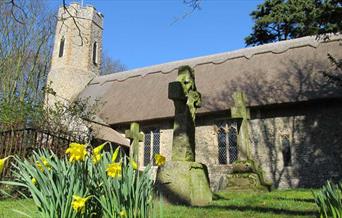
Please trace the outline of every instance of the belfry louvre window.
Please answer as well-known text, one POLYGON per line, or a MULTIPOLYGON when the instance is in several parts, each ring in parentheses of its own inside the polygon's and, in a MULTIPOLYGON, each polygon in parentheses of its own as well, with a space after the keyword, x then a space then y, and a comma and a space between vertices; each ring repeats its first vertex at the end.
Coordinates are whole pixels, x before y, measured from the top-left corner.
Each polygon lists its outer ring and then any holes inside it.
POLYGON ((98 62, 97 57, 98 59, 97 54, 97 42, 94 42, 93 47, 93 64, 96 65, 97 65, 98 62))
POLYGON ((158 129, 149 129, 144 131, 145 138, 144 143, 144 166, 146 166, 152 161, 153 161, 153 165, 154 163, 153 158, 155 154, 159 154, 160 152, 160 130, 158 129))
POLYGON ((219 125, 219 128, 217 133, 218 141, 218 158, 219 164, 231 164, 238 159, 237 135, 237 123, 235 122, 224 122, 219 125))
POLYGON ((59 57, 62 57, 64 53, 65 40, 64 36, 63 36, 60 41, 59 53, 59 57))

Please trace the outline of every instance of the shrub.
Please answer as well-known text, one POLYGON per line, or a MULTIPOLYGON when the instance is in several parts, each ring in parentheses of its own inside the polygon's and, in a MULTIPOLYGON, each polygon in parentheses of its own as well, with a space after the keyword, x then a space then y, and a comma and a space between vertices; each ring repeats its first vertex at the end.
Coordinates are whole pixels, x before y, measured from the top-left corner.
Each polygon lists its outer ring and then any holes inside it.
POLYGON ((314 197, 317 205, 319 207, 320 217, 323 218, 333 217, 334 218, 342 218, 342 183, 336 185, 328 181, 322 188, 321 190, 317 192, 313 192, 314 197))
POLYGON ((81 144, 72 143, 66 152, 70 157, 58 158, 53 152, 46 150, 42 150, 34 153, 31 160, 22 160, 16 156, 15 159, 13 174, 17 181, 7 181, 2 183, 10 185, 22 186, 28 189, 34 201, 38 208, 41 217, 57 218, 64 217, 72 218, 79 217, 147 217, 152 213, 153 201, 153 182, 150 176, 150 165, 143 172, 139 172, 135 162, 126 157, 118 148, 113 152, 101 152, 105 144, 93 149, 81 144))

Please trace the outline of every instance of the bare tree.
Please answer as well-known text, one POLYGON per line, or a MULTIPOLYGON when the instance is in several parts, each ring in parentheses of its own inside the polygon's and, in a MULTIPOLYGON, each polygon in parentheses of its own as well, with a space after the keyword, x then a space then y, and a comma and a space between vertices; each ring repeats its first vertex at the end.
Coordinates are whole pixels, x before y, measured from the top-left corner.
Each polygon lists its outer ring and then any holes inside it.
POLYGON ((51 57, 52 45, 52 40, 55 24, 53 13, 49 11, 43 0, 34 0, 30 1, 20 0, 14 1, 4 1, 0 2, 0 94, 0 121, 2 124, 8 121, 11 126, 24 122, 28 108, 34 105, 38 105, 42 102, 44 95, 41 88, 45 85, 51 57))
POLYGON ((126 66, 122 63, 121 64, 120 60, 114 59, 110 57, 107 53, 104 53, 103 55, 101 67, 100 72, 101 75, 105 75, 114 73, 121 72, 127 70, 126 66))

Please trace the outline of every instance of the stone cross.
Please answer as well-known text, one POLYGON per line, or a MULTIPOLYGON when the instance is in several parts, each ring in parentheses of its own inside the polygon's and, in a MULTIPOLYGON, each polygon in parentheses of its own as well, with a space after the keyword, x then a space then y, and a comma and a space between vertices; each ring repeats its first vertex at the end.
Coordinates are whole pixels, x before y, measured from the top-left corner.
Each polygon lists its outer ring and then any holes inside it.
POLYGON ((142 142, 144 139, 144 135, 141 131, 140 133, 140 128, 138 123, 133 122, 130 126, 130 130, 126 130, 125 133, 126 138, 129 138, 130 140, 130 157, 134 159, 136 163, 138 163, 139 153, 139 142, 142 142))
POLYGON ((172 161, 195 161, 195 120, 196 110, 200 107, 201 99, 201 94, 197 90, 195 85, 195 81, 194 72, 189 66, 183 66, 179 68, 178 74, 177 81, 169 83, 168 96, 169 99, 173 100, 175 108, 174 129, 173 133, 172 156, 172 161))
POLYGON ((234 118, 239 118, 241 121, 240 125, 238 125, 238 134, 237 141, 239 152, 239 160, 243 160, 246 159, 250 160, 252 158, 251 155, 251 151, 250 138, 248 128, 248 121, 250 118, 250 112, 248 108, 246 106, 247 102, 247 98, 244 92, 240 91, 238 91, 233 93, 234 107, 231 108, 231 117, 234 118))

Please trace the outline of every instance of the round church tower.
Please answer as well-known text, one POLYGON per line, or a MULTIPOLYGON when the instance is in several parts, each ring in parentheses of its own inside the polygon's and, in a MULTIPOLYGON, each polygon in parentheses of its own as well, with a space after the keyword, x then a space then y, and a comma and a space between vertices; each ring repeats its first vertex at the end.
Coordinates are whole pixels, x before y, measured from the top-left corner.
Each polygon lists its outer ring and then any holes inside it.
POLYGON ((100 69, 102 49, 103 15, 97 11, 93 6, 86 6, 84 7, 77 3, 72 3, 65 8, 60 6, 58 13, 58 20, 57 25, 51 65, 51 69, 49 73, 47 82, 50 88, 52 88, 54 95, 50 93, 46 96, 49 105, 53 105, 57 101, 63 101, 70 102, 74 100, 78 95, 93 78, 99 75, 100 69))

